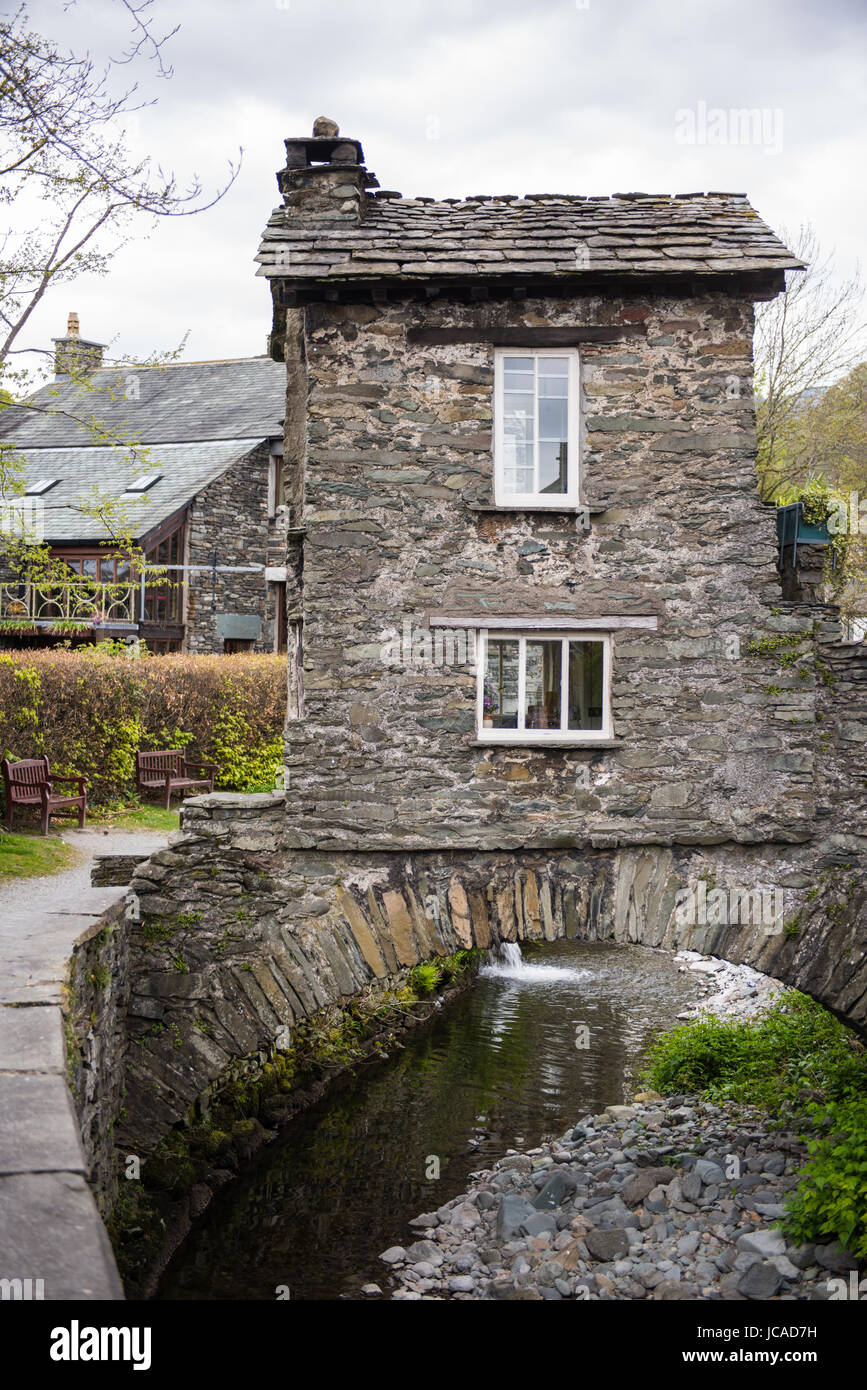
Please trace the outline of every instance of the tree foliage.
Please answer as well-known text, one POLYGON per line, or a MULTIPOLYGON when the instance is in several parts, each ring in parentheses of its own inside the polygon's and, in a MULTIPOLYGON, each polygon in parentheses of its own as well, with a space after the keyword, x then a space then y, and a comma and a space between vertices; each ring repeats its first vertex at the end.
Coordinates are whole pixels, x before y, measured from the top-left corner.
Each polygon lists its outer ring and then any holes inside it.
MULTIPOLYGON (((118 70, 126 77, 135 63, 152 63, 161 78, 172 76, 163 58, 164 45, 176 30, 159 35, 152 26, 149 0, 104 0, 122 6, 131 27, 127 51, 100 68, 90 55, 65 51, 50 37, 33 29, 25 4, 10 16, 0 16, 0 207, 5 214, 5 226, 0 226, 0 408, 51 411, 52 405, 31 399, 45 350, 24 346, 25 331, 35 311, 49 293, 85 274, 107 274, 113 258, 138 227, 150 229, 160 218, 193 215, 215 205, 235 179, 239 164, 230 164, 226 186, 208 195, 195 174, 184 182, 152 158, 131 152, 123 125, 146 104, 135 83, 118 86, 118 70)), ((8 442, 0 441, 0 559, 9 569, 50 572, 52 560, 21 512, 25 460, 8 442)), ((79 388, 78 405, 66 411, 72 439, 83 429, 94 443, 119 446, 123 463, 147 468, 147 452, 131 431, 108 429, 100 419, 95 387, 83 359, 69 374, 79 388)), ((118 497, 107 492, 82 500, 81 511, 100 518, 116 548, 130 548, 132 517, 118 497)), ((176 357, 181 348, 148 357, 147 366, 176 357)))
POLYGON ((786 292, 757 308, 754 350, 757 405, 758 469, 761 496, 767 502, 773 502, 781 485, 795 481, 805 458, 798 452, 804 442, 804 416, 828 388, 845 376, 865 356, 864 288, 858 268, 847 278, 838 278, 833 253, 823 253, 814 230, 808 223, 795 234, 781 233, 786 242, 808 269, 788 271, 786 292))

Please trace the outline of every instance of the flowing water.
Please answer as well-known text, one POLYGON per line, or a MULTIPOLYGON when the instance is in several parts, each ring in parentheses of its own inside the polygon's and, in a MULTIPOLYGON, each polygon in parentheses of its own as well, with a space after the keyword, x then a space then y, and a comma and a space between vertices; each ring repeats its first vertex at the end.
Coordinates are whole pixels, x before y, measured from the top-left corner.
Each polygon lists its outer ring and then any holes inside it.
POLYGON ((357 1298, 363 1282, 384 1282, 386 1268, 377 1257, 387 1247, 417 1238, 406 1222, 463 1192, 469 1172, 489 1166, 510 1147, 527 1148, 560 1134, 581 1115, 631 1097, 647 1043, 698 993, 694 977, 679 974, 671 956, 644 948, 592 943, 561 942, 537 947, 506 946, 481 971, 469 992, 391 1059, 332 1092, 283 1131, 238 1178, 217 1195, 162 1277, 159 1299, 274 1299, 279 1286, 288 1287, 291 1299, 357 1298))

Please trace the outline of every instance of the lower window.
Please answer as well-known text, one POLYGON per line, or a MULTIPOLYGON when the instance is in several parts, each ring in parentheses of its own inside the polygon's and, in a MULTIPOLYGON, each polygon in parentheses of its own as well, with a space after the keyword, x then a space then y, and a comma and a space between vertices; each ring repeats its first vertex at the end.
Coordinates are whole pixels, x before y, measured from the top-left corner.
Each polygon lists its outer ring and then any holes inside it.
POLYGON ((580 743, 611 738, 610 692, 610 635, 578 631, 566 633, 482 631, 479 636, 478 673, 478 738, 493 741, 551 741, 580 743))

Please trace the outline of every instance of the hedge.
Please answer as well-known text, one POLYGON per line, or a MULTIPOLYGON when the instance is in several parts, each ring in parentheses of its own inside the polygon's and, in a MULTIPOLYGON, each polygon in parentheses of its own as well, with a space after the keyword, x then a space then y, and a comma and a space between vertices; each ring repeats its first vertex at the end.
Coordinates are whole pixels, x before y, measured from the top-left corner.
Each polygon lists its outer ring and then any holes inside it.
POLYGON ((135 751, 142 749, 185 747, 192 756, 219 764, 217 787, 242 791, 271 789, 282 754, 282 734, 287 698, 287 662, 283 656, 244 654, 208 656, 171 655, 131 657, 93 649, 0 652, 0 748, 3 756, 18 759, 47 755, 58 773, 75 773, 88 778, 88 800, 97 804, 129 799, 135 792, 135 751))

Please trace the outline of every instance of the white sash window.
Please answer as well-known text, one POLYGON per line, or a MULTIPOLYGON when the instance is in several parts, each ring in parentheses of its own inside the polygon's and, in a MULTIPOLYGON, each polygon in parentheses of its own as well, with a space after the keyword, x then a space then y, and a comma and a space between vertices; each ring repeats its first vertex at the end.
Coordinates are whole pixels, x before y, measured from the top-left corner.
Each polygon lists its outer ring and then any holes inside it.
POLYGON ((568 632, 495 630, 479 632, 477 710, 478 739, 493 742, 550 742, 583 744, 612 739, 610 696, 611 674, 611 634, 592 630, 573 630, 568 632))
POLYGON ((495 352, 494 440, 495 505, 509 507, 570 507, 579 505, 579 485, 578 352, 557 350, 522 353, 519 349, 495 352))

